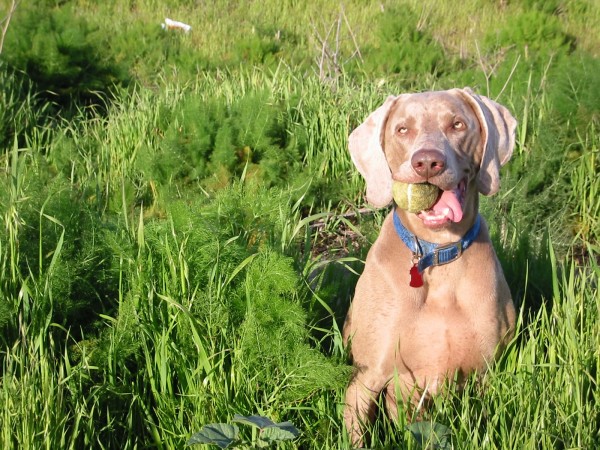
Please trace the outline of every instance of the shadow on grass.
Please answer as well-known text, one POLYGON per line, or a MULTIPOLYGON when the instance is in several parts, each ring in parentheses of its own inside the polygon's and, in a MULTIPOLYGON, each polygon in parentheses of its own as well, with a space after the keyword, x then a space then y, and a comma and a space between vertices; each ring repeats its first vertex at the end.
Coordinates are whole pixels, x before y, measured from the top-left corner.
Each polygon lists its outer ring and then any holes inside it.
POLYGON ((541 308, 552 308, 553 295, 552 286, 553 272, 549 250, 550 244, 548 233, 544 233, 541 237, 537 238, 527 233, 523 233, 508 246, 502 246, 495 242, 495 248, 509 286, 517 310, 524 309, 526 326, 541 308))

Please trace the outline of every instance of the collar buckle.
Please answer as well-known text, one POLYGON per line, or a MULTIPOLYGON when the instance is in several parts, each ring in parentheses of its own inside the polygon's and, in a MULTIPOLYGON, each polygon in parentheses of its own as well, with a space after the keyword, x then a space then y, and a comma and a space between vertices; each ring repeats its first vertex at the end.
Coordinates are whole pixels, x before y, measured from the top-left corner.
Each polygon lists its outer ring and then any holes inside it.
POLYGON ((439 246, 433 250, 433 266, 435 266, 447 264, 456 260, 462 255, 463 249, 463 245, 462 240, 454 243, 439 246), (440 259, 440 252, 443 255, 440 259))

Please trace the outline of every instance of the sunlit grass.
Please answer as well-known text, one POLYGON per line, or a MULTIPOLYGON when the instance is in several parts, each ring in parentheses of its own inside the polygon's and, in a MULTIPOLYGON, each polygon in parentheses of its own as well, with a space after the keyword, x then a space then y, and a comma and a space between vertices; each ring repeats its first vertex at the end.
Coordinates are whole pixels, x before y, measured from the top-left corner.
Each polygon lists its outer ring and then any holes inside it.
MULTIPOLYGON (((481 204, 521 316, 515 339, 479 383, 474 375, 461 393, 451 388, 422 417, 451 429, 453 449, 565 448, 590 449, 600 446, 598 257, 600 226, 598 109, 593 102, 595 63, 549 55, 540 62, 530 55, 478 62, 473 43, 483 38, 489 23, 506 23, 525 6, 468 2, 456 18, 459 7, 430 2, 407 2, 420 14, 423 30, 434 28, 450 53, 465 50, 465 68, 436 78, 431 74, 396 74, 373 79, 358 68, 333 80, 320 80, 313 59, 318 52, 307 20, 323 31, 340 17, 340 6, 329 2, 248 3, 245 9, 223 1, 197 7, 175 2, 164 12, 162 2, 108 3, 77 1, 79 14, 115 33, 128 24, 148 41, 138 41, 145 52, 131 69, 140 82, 134 86, 111 86, 101 105, 83 104, 65 114, 0 66, 0 131, 3 145, 0 166, 0 448, 182 448, 191 435, 209 423, 230 422, 234 414, 267 416, 277 422, 291 420, 302 434, 281 448, 350 448, 342 420, 344 390, 349 374, 340 330, 363 260, 387 212, 365 209, 364 186, 347 153, 347 134, 391 93, 471 84, 508 106, 520 122, 514 158, 504 169, 502 191, 481 204), (298 62, 282 48, 283 61, 239 63, 234 35, 266 37, 280 29, 294 36, 298 62), (206 149, 234 143, 231 168, 224 170, 210 154, 207 161, 199 159, 197 141, 210 135, 206 149), (186 37, 148 33, 166 16, 193 22, 194 32, 186 37), (228 63, 205 70, 189 62, 199 54, 228 63), (155 67, 167 53, 179 49, 182 66, 155 67), (251 154, 259 146, 267 156, 252 161, 251 154), (148 51, 154 39, 166 48, 148 51)), ((354 50, 349 29, 362 46, 377 45, 376 24, 383 6, 351 2, 343 7, 351 28, 345 30, 342 54, 354 50)), ((396 423, 380 413, 371 430, 371 447, 420 449, 403 414, 396 423)), ((582 7, 587 13, 558 16, 591 53, 597 41, 576 24, 597 24, 598 12, 594 3, 565 2, 569 12, 582 7)), ((123 52, 130 43, 120 34, 114 48, 123 52)))

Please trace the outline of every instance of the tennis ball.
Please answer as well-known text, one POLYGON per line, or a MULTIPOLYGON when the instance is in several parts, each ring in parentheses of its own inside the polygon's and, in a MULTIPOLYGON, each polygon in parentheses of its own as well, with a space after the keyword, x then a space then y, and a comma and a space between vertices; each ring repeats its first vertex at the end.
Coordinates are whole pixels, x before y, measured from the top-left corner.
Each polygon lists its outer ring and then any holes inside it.
POLYGON ((395 181, 392 189, 393 197, 398 207, 412 213, 417 213, 424 210, 427 210, 434 205, 439 195, 440 190, 437 186, 427 183, 408 184, 395 181))

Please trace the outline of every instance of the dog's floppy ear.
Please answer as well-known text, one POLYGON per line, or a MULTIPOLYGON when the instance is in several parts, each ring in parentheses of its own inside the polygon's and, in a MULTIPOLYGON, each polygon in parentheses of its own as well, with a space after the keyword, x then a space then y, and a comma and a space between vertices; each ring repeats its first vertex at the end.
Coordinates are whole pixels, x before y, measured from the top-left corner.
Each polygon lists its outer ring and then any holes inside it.
POLYGON ((352 132, 349 137, 349 147, 352 160, 360 173, 365 178, 367 190, 366 198, 369 203, 376 207, 384 207, 392 201, 392 177, 381 143, 383 128, 390 110, 398 98, 390 95, 384 103, 367 117, 365 121, 352 132))
POLYGON ((499 189, 500 185, 499 170, 511 157, 515 143, 515 133, 517 122, 505 107, 484 96, 476 95, 469 87, 458 91, 460 91, 476 113, 481 126, 483 143, 483 150, 477 182, 479 192, 487 196, 495 194, 499 189))

